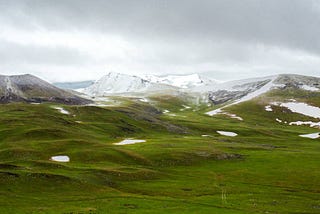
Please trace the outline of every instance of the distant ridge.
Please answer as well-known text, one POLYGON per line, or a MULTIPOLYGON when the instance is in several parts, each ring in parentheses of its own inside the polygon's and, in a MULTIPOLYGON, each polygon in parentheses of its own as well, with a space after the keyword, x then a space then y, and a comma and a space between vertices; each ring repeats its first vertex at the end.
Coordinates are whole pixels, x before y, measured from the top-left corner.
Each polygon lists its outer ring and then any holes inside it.
POLYGON ((0 103, 21 102, 54 102, 66 104, 75 104, 75 105, 91 103, 92 102, 88 100, 75 95, 67 91, 61 89, 39 78, 29 74, 23 75, 16 75, 10 76, 0 75, 0 103))
POLYGON ((90 86, 90 85, 94 84, 95 81, 93 80, 89 80, 87 81, 68 82, 54 82, 53 85, 62 89, 67 89, 71 90, 82 89, 90 86))

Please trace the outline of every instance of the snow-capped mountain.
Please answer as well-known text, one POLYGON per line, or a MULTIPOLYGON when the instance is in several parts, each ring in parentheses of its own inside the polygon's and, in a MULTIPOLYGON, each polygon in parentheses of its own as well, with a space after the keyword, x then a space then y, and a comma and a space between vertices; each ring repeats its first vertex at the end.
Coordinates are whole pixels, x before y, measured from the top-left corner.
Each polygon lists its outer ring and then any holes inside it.
POLYGON ((314 92, 320 92, 320 78, 299 75, 287 74, 278 75, 253 79, 248 79, 223 83, 223 84, 212 86, 211 91, 208 92, 208 96, 209 100, 216 104, 224 104, 228 102, 228 104, 222 107, 206 113, 206 114, 210 115, 214 115, 222 112, 226 107, 250 100, 260 96, 274 89, 278 89, 283 90, 290 89, 286 92, 291 94, 291 93, 297 90, 304 90, 314 92))
POLYGON ((46 101, 51 102, 55 102, 67 104, 86 104, 91 102, 91 101, 84 99, 73 94, 69 92, 56 87, 45 81, 39 78, 29 74, 24 75, 20 75, 8 76, 0 75, 0 103, 17 102, 15 101, 24 102, 42 102, 46 101))
POLYGON ((259 78, 246 79, 242 80, 233 81, 216 84, 208 85, 204 87, 198 87, 192 90, 194 91, 204 93, 208 93, 209 100, 216 104, 221 104, 229 101, 233 101, 237 103, 249 100, 261 95, 271 90, 276 88, 281 89, 290 88, 307 90, 312 91, 320 91, 320 78, 303 76, 299 75, 285 74, 277 75, 259 78))
POLYGON ((299 89, 314 91, 319 91, 320 87, 320 78, 286 74, 240 80, 218 83, 207 78, 204 78, 196 74, 192 75, 182 76, 169 75, 160 77, 149 75, 144 78, 118 73, 109 73, 97 81, 92 85, 84 89, 83 92, 88 95, 94 97, 123 93, 142 93, 159 92, 172 94, 172 91, 194 94, 193 96, 207 97, 207 100, 215 104, 222 104, 228 102, 238 103, 249 100, 269 91, 276 88, 284 89, 288 87, 299 89))
POLYGON ((110 72, 97 81, 92 85, 84 89, 82 92, 88 95, 93 96, 103 96, 112 94, 127 93, 150 92, 166 90, 173 89, 177 89, 171 86, 157 83, 153 83, 148 80, 143 79, 139 77, 125 74, 110 72))
POLYGON ((216 82, 208 78, 203 77, 198 74, 192 74, 188 75, 171 75, 163 76, 147 75, 143 77, 145 79, 151 82, 156 83, 165 84, 185 89, 191 88, 208 85, 215 84, 216 84, 216 82))

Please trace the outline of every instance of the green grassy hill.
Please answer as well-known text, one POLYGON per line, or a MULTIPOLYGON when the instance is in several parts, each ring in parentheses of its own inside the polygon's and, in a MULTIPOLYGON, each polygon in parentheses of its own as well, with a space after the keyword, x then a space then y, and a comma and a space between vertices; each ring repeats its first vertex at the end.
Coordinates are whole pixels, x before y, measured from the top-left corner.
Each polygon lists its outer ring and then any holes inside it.
POLYGON ((286 121, 313 120, 311 118, 276 107, 273 112, 264 111, 265 105, 272 101, 279 101, 293 98, 320 107, 320 93, 299 90, 295 91, 274 90, 263 96, 250 101, 228 107, 227 111, 242 117, 243 122, 224 115, 208 116, 203 113, 213 109, 206 104, 196 105, 186 100, 175 97, 153 97, 148 104, 135 99, 123 98, 113 98, 121 101, 121 105, 113 107, 77 106, 66 106, 48 103, 39 105, 16 103, 0 105, 0 213, 320 213, 320 139, 300 138, 300 134, 319 132, 319 129, 302 126, 293 126, 276 122, 276 118, 286 121), (119 146, 112 144, 128 138, 145 139, 145 143, 119 146), (70 157, 70 162, 64 163, 50 161, 51 156, 66 155, 70 157), (218 130, 235 132, 239 135, 235 137, 222 136, 217 133, 218 130), (71 114, 62 114, 52 106, 61 106, 71 114), (166 109, 170 113, 161 113, 166 109))

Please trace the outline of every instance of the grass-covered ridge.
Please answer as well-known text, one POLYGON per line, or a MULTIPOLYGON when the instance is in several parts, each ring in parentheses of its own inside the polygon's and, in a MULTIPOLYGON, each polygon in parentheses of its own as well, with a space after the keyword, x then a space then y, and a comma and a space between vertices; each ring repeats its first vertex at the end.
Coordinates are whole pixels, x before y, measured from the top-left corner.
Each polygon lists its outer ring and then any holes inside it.
MULTIPOLYGON (((320 213, 320 185, 319 181, 320 140, 303 138, 297 135, 320 131, 306 126, 291 126, 275 122, 276 118, 291 121, 311 119, 276 107, 273 112, 264 111, 264 107, 270 101, 279 101, 292 98, 286 93, 273 91, 263 97, 229 107, 227 111, 241 116, 244 120, 239 121, 224 115, 210 116, 203 114, 212 108, 206 104, 200 105, 172 96, 166 97, 150 98, 148 103, 133 99, 120 98, 122 105, 113 107, 77 106, 60 106, 69 111, 69 115, 62 114, 52 107, 57 104, 47 104, 35 105, 18 103, 14 104, 0 105, 0 213, 268 213, 320 213), (146 139, 147 143, 119 146, 112 144, 127 138, 146 139), (51 157, 56 155, 68 155, 71 162, 63 163, 49 161, 51 157), (216 130, 235 131, 239 136, 233 138, 219 135, 216 130), (169 113, 162 112, 169 109, 169 113)), ((301 92, 297 99, 319 106, 319 94, 301 92), (314 97, 309 102, 308 96, 314 97)))

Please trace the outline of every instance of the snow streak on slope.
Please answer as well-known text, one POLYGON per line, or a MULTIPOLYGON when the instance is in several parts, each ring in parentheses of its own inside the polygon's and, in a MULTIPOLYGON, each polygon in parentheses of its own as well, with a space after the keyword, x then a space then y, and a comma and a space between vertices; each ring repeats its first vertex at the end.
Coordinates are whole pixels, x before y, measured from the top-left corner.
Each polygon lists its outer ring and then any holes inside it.
POLYGON ((234 103, 232 104, 236 104, 250 100, 261 95, 262 94, 263 94, 269 91, 274 87, 276 87, 277 86, 273 83, 274 81, 277 77, 278 76, 273 76, 269 82, 259 89, 251 93, 250 93, 234 103))
MULTIPOLYGON (((268 76, 269 80, 270 81, 260 88, 252 92, 230 104, 223 107, 206 113, 207 114, 211 116, 215 115, 223 109, 228 107, 232 105, 239 104, 239 103, 247 101, 257 97, 271 90, 272 88, 277 87, 279 86, 275 84, 274 85, 274 80, 278 77, 276 76, 271 76, 273 77, 269 77, 268 76)), ((227 88, 228 86, 225 84, 223 84, 223 88, 227 88)), ((249 80, 244 80, 243 83, 247 84, 248 83, 247 81, 249 80)), ((234 86, 229 86, 229 88, 234 88, 234 86)), ((238 84, 241 82, 237 81, 238 84)), ((215 89, 218 90, 218 88, 215 89)), ((264 79, 267 80, 268 80, 268 79, 264 79)), ((260 78, 259 80, 261 80, 260 78)))
POLYGON ((233 91, 239 91, 254 90, 258 87, 256 83, 263 82, 271 80, 273 80, 279 76, 267 76, 269 77, 254 78, 239 80, 225 82, 221 83, 209 84, 192 89, 193 92, 212 92, 224 90, 232 92, 233 91))

